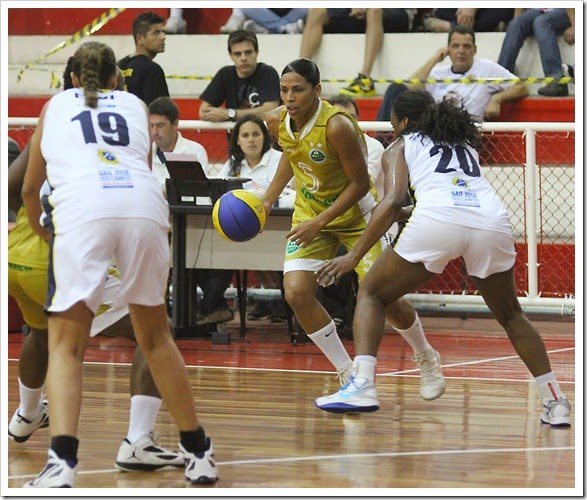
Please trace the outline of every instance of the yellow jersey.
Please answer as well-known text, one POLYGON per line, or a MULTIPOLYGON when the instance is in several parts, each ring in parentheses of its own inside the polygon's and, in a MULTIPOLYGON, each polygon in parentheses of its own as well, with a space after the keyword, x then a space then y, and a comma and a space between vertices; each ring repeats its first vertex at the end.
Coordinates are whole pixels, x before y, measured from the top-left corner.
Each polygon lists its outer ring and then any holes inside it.
MULTIPOLYGON (((329 119, 339 113, 344 114, 352 121, 362 146, 364 156, 367 157, 367 148, 363 134, 355 120, 346 113, 321 99, 317 111, 298 133, 291 130, 291 119, 284 106, 281 112, 278 143, 290 161, 294 174, 297 192, 294 207, 293 222, 294 226, 305 220, 313 219, 332 205, 337 198, 350 182, 342 166, 338 156, 328 143, 326 135, 327 124, 329 119)), ((346 229, 358 223, 364 223, 365 215, 373 209, 378 200, 372 183, 369 194, 327 225, 326 230, 346 229)))
POLYGON ((19 210, 14 228, 9 232, 8 239, 8 261, 11 265, 16 266, 32 267, 38 270, 44 269, 48 269, 49 244, 42 238, 34 233, 29 224, 25 207, 23 205, 19 210))

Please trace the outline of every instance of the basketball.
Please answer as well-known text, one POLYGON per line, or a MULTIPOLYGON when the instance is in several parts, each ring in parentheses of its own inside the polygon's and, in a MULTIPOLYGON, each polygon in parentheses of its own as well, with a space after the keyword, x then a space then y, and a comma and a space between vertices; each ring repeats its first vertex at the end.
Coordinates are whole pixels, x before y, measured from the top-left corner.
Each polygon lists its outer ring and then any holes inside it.
POLYGON ((219 233, 223 237, 228 240, 236 242, 242 242, 249 241, 260 233, 264 226, 266 218, 266 213, 263 205, 260 199, 250 192, 242 189, 238 189, 227 192, 218 199, 213 208, 212 217, 214 227, 219 233))

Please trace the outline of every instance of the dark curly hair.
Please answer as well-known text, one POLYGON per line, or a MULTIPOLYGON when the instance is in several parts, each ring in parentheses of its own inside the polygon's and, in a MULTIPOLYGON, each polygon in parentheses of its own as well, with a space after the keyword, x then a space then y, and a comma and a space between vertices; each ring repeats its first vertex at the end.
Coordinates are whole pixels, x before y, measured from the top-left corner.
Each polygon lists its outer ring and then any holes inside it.
POLYGON ((240 173, 242 163, 245 158, 244 153, 238 143, 239 132, 242 125, 248 122, 254 122, 259 126, 263 134, 263 138, 262 155, 266 153, 271 147, 272 143, 272 138, 268 130, 263 121, 258 117, 252 114, 247 114, 237 121, 234 128, 231 133, 229 145, 230 165, 230 176, 238 176, 240 173))
POLYGON ((417 132, 423 136, 427 136, 436 144, 443 144, 451 146, 468 143, 476 148, 481 147, 481 134, 477 122, 458 100, 454 98, 446 98, 440 102, 433 104, 425 110, 417 124, 417 132))

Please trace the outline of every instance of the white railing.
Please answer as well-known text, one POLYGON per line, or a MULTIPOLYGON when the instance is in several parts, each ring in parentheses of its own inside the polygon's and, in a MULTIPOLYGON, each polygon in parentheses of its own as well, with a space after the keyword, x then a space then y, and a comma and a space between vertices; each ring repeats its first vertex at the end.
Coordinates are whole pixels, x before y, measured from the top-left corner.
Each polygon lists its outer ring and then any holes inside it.
MULTIPOLYGON (((525 218, 526 239, 528 250, 528 289, 525 296, 520 298, 520 302, 526 311, 533 312, 565 315, 574 314, 575 306, 575 296, 560 298, 549 298, 541 297, 538 290, 538 245, 540 197, 536 180, 539 174, 536 159, 536 132, 575 132, 575 123, 523 122, 482 123, 481 128, 482 132, 523 132, 526 141, 525 176, 526 209, 525 218)), ((435 309, 439 311, 486 311, 487 309, 482 298, 478 295, 462 294, 431 294, 416 293, 408 296, 416 307, 435 309)), ((234 128, 234 123, 230 122, 215 123, 197 120, 180 120, 179 129, 198 130, 228 130, 234 128)), ((393 131, 392 125, 387 122, 358 122, 363 131, 393 131)), ((8 127, 34 127, 37 123, 37 118, 22 118, 8 117, 8 127)))

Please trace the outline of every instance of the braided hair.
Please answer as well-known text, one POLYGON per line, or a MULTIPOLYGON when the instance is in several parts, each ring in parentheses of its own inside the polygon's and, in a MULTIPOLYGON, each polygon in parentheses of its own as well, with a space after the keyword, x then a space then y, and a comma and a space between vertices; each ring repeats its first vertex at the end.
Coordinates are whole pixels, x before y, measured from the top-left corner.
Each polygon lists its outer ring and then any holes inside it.
POLYGON ((108 87, 109 81, 117 71, 116 61, 114 53, 108 45, 100 42, 86 42, 79 47, 73 56, 72 71, 79 79, 81 87, 83 87, 86 105, 92 108, 97 108, 99 90, 108 87))

